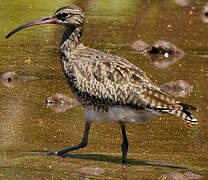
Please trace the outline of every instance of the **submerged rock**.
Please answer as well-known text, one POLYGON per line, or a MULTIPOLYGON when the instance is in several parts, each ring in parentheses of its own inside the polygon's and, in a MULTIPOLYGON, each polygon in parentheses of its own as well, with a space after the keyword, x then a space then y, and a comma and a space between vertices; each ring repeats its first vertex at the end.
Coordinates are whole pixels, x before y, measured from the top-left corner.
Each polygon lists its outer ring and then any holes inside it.
POLYGON ((201 179, 202 177, 203 176, 190 172, 186 172, 184 175, 190 180, 192 180, 201 179))
POLYGON ((180 6, 187 6, 193 1, 191 0, 174 0, 177 5, 180 6))
POLYGON ((177 172, 173 172, 166 174, 161 177, 161 180, 188 180, 185 176, 184 174, 177 172))
POLYGON ((202 14, 207 17, 208 17, 208 3, 206 3, 202 8, 202 14))
POLYGON ((130 45, 131 47, 132 48, 137 51, 145 51, 143 50, 147 49, 147 48, 149 45, 145 42, 141 40, 138 40, 134 42, 130 45))
POLYGON ((102 168, 98 167, 84 167, 79 170, 80 173, 89 175, 98 176, 102 175, 104 172, 104 170, 102 168))
POLYGON ((52 96, 47 98, 46 100, 46 104, 51 110, 52 111, 57 113, 64 112, 69 109, 77 106, 80 105, 79 102, 72 98, 64 94, 59 94, 57 93, 52 96))
POLYGON ((175 97, 184 97, 188 95, 189 93, 193 92, 193 86, 192 86, 185 81, 183 80, 175 80, 177 81, 172 81, 164 84, 160 86, 161 89, 171 95, 175 97))
POLYGON ((184 174, 177 172, 173 172, 166 174, 161 177, 160 179, 163 180, 194 180, 201 179, 202 177, 201 175, 195 174, 191 172, 188 172, 184 174))
POLYGON ((172 64, 173 64, 177 61, 184 56, 184 52, 173 44, 170 43, 170 42, 162 40, 157 40, 152 46, 150 51, 148 52, 149 54, 150 59, 152 60, 154 65, 159 68, 166 68, 172 64))
POLYGON ((18 74, 14 72, 6 72, 4 73, 0 76, 0 81, 3 85, 7 87, 12 88, 16 86, 18 82, 24 82, 24 83, 30 80, 34 80, 37 79, 31 76, 18 76, 18 74))
POLYGON ((204 23, 208 23, 208 3, 206 3, 202 8, 201 14, 201 18, 204 23))
POLYGON ((6 72, 2 74, 0 78, 0 81, 4 86, 12 88, 15 87, 18 79, 18 75, 14 72, 6 72))

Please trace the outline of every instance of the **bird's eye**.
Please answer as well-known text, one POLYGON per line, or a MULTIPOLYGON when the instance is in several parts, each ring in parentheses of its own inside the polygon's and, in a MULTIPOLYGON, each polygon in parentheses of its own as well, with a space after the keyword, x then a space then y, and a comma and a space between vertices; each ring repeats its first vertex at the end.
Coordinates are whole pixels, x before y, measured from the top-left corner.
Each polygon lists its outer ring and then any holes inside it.
POLYGON ((57 15, 57 19, 61 20, 65 20, 68 15, 66 12, 64 12, 62 13, 57 15))
POLYGON ((69 15, 67 13, 63 12, 61 15, 62 18, 65 18, 69 15))

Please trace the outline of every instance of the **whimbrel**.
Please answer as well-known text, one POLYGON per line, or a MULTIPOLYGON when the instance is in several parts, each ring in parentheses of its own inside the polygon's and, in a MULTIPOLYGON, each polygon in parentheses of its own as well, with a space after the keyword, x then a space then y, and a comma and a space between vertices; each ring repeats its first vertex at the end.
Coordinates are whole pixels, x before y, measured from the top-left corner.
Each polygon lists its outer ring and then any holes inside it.
POLYGON ((125 123, 130 122, 135 122, 144 123, 150 117, 162 114, 173 114, 192 124, 197 124, 197 119, 194 118, 188 110, 196 110, 195 107, 177 101, 171 96, 164 92, 149 79, 144 72, 124 58, 99 51, 95 49, 88 48, 81 43, 81 36, 84 28, 85 20, 84 12, 78 7, 73 5, 60 8, 51 16, 30 22, 22 25, 10 32, 6 37, 7 38, 24 28, 35 25, 46 24, 57 24, 63 26, 65 30, 64 31, 60 45, 60 55, 62 68, 68 84, 73 94, 80 103, 85 108, 86 120, 84 135, 82 141, 77 145, 58 151, 54 152, 55 155, 63 156, 68 152, 87 146, 90 127, 92 121, 110 121, 117 122, 120 124, 123 140, 121 147, 122 149, 122 163, 125 163, 129 144, 127 138, 125 127, 125 123))

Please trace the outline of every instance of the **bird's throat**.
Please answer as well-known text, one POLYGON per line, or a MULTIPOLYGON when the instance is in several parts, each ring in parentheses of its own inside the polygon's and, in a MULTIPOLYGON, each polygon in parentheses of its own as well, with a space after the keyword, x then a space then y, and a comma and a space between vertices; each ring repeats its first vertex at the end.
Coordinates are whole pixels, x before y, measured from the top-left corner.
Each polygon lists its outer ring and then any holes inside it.
POLYGON ((81 41, 81 36, 83 31, 83 27, 68 27, 70 28, 66 28, 63 34, 62 39, 60 45, 60 51, 66 51, 64 52, 68 51, 69 52, 77 48, 78 44, 79 45, 81 41))

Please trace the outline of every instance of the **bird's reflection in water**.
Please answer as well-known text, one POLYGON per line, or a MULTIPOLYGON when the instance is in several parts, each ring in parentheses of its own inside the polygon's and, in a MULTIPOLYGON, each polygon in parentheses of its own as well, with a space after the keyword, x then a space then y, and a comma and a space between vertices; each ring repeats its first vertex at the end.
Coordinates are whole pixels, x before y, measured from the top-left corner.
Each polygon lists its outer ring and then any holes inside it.
POLYGON ((128 179, 127 176, 127 166, 126 165, 122 165, 121 168, 121 178, 119 179, 123 180, 127 180, 128 179))

